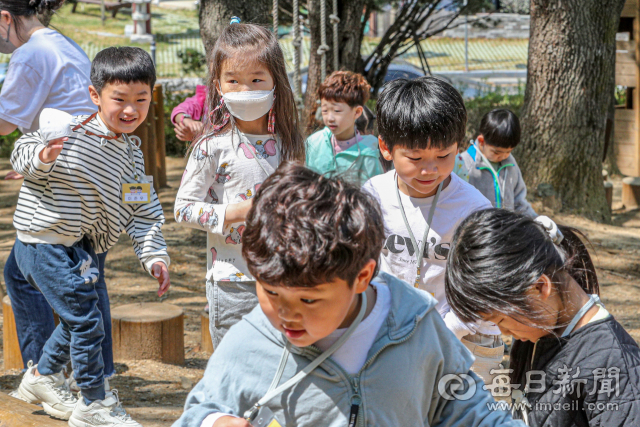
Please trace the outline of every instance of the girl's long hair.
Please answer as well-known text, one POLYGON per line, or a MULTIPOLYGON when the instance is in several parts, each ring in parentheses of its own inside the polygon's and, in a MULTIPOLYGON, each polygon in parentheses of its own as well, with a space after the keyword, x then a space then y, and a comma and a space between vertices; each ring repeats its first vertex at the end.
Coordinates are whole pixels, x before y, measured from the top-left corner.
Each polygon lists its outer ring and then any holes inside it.
MULTIPOLYGON (((599 294, 599 286, 594 265, 583 241, 584 236, 578 231, 568 227, 558 226, 564 237, 560 245, 554 244, 544 227, 532 218, 502 209, 487 209, 473 214, 466 218, 456 230, 449 253, 445 278, 446 297, 454 313, 464 322, 472 322, 482 319, 482 315, 500 313, 526 324, 553 331, 543 326, 542 320, 548 312, 548 308, 528 295, 527 291, 545 274, 550 278, 562 299, 570 276, 589 294, 599 294)), ((530 365, 534 343, 517 341, 512 344, 510 356, 510 369, 514 370, 510 376, 513 383, 518 383, 530 365)), ((555 325, 559 328, 567 325, 555 325)))
MULTIPOLYGON (((207 101, 209 116, 205 118, 203 130, 200 136, 195 138, 186 154, 200 141, 202 136, 214 134, 214 126, 222 123, 225 115, 228 111, 225 105, 211 114, 220 103, 221 96, 218 90, 223 66, 226 60, 233 59, 245 62, 250 67, 255 60, 266 66, 274 80, 275 86, 275 100, 273 106, 275 114, 275 133, 281 139, 282 151, 281 161, 305 161, 305 156, 303 139, 299 127, 299 121, 297 109, 286 71, 283 53, 274 34, 266 28, 253 24, 238 23, 227 26, 217 40, 208 58, 210 66, 208 82, 208 92, 207 101)), ((234 124, 234 119, 231 115, 229 124, 219 131, 228 131, 234 124)))

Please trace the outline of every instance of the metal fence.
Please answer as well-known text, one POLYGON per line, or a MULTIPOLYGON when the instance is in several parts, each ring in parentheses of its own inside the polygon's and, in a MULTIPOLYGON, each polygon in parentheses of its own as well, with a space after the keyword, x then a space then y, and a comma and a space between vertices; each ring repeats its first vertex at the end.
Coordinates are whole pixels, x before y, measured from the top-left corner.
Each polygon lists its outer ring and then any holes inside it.
MULTIPOLYGON (((518 39, 470 39, 469 44, 469 65, 471 70, 514 70, 526 68, 528 49, 528 40, 518 39)), ((197 30, 181 34, 163 34, 157 36, 156 57, 156 64, 158 77, 202 77, 205 72, 196 73, 184 71, 178 53, 187 49, 192 49, 204 54, 204 47, 197 30)), ((427 55, 432 71, 451 71, 464 69, 464 41, 460 39, 448 38, 434 38, 421 42, 427 55)), ((285 37, 280 40, 285 58, 288 71, 293 71, 293 60, 294 48, 291 38, 285 37)), ((108 44, 83 43, 79 43, 91 60, 101 50, 109 46, 108 44)), ((310 38, 304 38, 301 49, 301 67, 308 66, 310 55, 310 38)), ((369 55, 377 44, 377 39, 365 39, 362 45, 362 55, 369 55)), ((419 66, 420 64, 416 50, 414 49, 407 52, 401 59, 419 66)), ((10 55, 0 54, 0 63, 5 63, 9 61, 10 55)), ((139 46, 150 52, 149 44, 139 46)))

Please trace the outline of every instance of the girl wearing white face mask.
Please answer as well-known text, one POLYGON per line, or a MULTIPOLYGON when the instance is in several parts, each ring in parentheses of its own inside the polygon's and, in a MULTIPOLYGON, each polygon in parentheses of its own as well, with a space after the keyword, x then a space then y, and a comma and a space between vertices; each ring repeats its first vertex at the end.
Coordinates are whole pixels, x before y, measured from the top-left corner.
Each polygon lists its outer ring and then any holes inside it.
POLYGON ((174 210, 176 221, 190 227, 207 231, 207 265, 206 288, 210 311, 210 331, 215 348, 229 328, 257 305, 255 281, 249 272, 241 254, 241 238, 245 228, 244 222, 255 195, 263 181, 285 160, 304 160, 304 144, 299 130, 298 115, 286 72, 284 58, 276 38, 271 31, 253 24, 239 24, 235 17, 231 25, 224 29, 213 49, 207 100, 210 113, 201 135, 195 138, 177 197, 174 210))

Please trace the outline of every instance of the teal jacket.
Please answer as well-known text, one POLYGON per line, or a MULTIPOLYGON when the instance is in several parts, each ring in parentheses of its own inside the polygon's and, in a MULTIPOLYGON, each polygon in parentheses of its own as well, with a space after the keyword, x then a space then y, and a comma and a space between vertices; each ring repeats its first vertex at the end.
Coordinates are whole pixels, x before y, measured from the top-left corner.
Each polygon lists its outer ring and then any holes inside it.
POLYGON ((332 134, 329 128, 325 128, 309 136, 306 141, 306 166, 320 174, 335 175, 340 175, 351 177, 361 185, 372 177, 384 173, 379 158, 378 139, 371 135, 362 135, 357 144, 335 155, 331 141, 332 134))
MULTIPOLYGON (((370 349, 364 367, 355 375, 350 375, 330 357, 300 382, 266 404, 284 427, 348 427, 352 404, 359 404, 357 426, 383 426, 494 427, 498 426, 525 427, 522 423, 513 420, 508 412, 490 407, 495 403, 489 392, 483 389, 483 381, 469 370, 474 360, 472 355, 447 327, 435 308, 436 300, 429 295, 388 274, 383 273, 373 281, 380 286, 388 285, 391 296, 391 308, 370 349), (457 392, 449 389, 459 385, 457 392)), ((188 395, 184 412, 173 427, 198 427, 209 414, 219 412, 240 416, 266 394, 278 367, 286 338, 270 324, 259 305, 228 331, 210 359, 202 379, 188 395)), ((280 384, 291 378, 321 353, 315 346, 299 348, 292 345, 280 384)))

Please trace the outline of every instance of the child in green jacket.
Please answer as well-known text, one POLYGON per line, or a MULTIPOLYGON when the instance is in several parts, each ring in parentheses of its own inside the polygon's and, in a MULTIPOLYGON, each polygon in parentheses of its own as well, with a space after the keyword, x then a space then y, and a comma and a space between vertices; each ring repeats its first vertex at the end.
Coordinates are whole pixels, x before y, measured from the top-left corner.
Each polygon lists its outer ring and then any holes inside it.
POLYGON ((352 179, 361 184, 370 178, 383 172, 379 159, 378 139, 371 135, 361 135, 356 128, 355 122, 363 113, 363 106, 369 98, 370 86, 362 75, 347 71, 336 71, 326 78, 318 91, 318 96, 321 101, 321 110, 325 128, 309 136, 306 142, 306 166, 319 173, 330 175, 343 175, 352 179))

